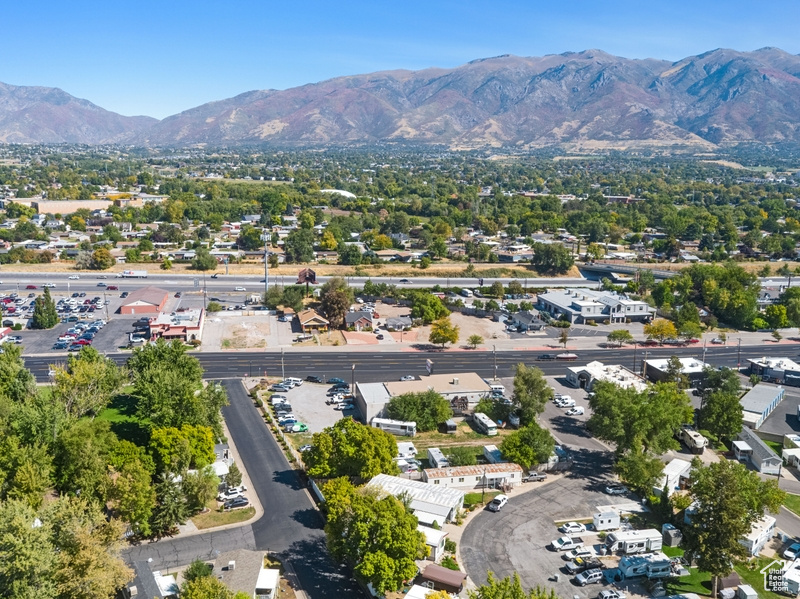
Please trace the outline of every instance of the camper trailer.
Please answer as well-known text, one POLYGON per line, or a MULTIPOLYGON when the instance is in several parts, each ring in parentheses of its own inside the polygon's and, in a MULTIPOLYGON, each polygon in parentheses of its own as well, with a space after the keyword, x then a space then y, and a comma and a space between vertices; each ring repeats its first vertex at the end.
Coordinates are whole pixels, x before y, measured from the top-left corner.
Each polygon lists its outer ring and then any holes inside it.
POLYGON ((649 579, 654 579, 668 577, 671 573, 671 559, 661 551, 647 555, 643 555, 625 556, 621 558, 618 568, 620 573, 624 579, 645 576, 649 579))
POLYGON ((378 428, 384 431, 397 436, 416 436, 416 422, 408 421, 401 421, 379 418, 373 418, 371 422, 372 427, 378 428))
POLYGON ((473 416, 473 421, 478 431, 489 436, 493 436, 497 435, 497 426, 494 421, 486 415, 477 411, 473 416))
POLYGON ((656 551, 662 549, 662 534, 655 529, 626 531, 617 533, 611 533, 606 537, 605 544, 606 550, 610 552, 618 552, 626 555, 656 551))
POLYGON ((427 453, 428 461, 432 468, 445 468, 449 466, 449 463, 443 452, 438 448, 433 447, 428 449, 427 453))
POLYGON ((602 531, 616 530, 620 528, 620 514, 615 511, 608 511, 594 514, 593 519, 593 525, 595 530, 599 532, 602 531))

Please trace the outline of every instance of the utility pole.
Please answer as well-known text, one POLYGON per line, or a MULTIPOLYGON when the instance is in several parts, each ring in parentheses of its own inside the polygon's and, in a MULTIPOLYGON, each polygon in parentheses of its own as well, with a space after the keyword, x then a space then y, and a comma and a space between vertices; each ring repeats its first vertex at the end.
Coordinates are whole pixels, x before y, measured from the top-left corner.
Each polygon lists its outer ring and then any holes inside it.
POLYGON ((356 366, 354 362, 351 367, 351 392, 355 397, 355 384, 354 379, 356 366))
POLYGON ((268 263, 269 255, 266 227, 263 234, 264 246, 264 254, 265 276, 265 288, 264 286, 265 299, 268 291, 269 275, 269 265, 268 263))
POLYGON ((282 379, 285 380, 285 373, 284 354, 284 350, 282 347, 281 352, 281 363, 282 375, 282 379))
POLYGON ((494 381, 497 381, 497 368, 496 349, 496 345, 493 345, 493 350, 494 370, 494 381))

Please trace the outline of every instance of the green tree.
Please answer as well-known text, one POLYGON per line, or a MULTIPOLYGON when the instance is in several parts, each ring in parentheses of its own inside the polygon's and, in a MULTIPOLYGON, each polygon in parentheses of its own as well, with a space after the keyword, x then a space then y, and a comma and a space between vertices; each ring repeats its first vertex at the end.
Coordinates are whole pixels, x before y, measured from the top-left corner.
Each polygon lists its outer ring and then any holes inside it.
POLYGON ((546 405, 553 397, 553 391, 545 379, 542 371, 535 367, 528 367, 520 362, 516 368, 513 389, 513 401, 520 418, 520 424, 524 427, 536 422, 536 417, 544 411, 546 405))
POLYGON ((513 280, 509 282, 507 288, 509 293, 515 295, 523 294, 524 290, 522 285, 518 280, 513 280))
POLYGON ((82 498, 106 499, 109 484, 108 471, 111 450, 117 442, 116 435, 111 431, 109 422, 98 420, 79 420, 71 422, 61 433, 56 441, 53 454, 54 458, 56 488, 62 493, 79 494, 82 498))
POLYGON ((112 483, 109 492, 112 508, 120 520, 127 523, 134 533, 149 536, 151 532, 150 525, 150 520, 156 500, 155 493, 151 480, 151 473, 138 459, 124 464, 112 479, 112 483))
POLYGON ((448 461, 449 465, 454 467, 459 466, 466 466, 475 465, 478 463, 476 451, 476 447, 464 446, 452 446, 447 448, 443 451, 448 461))
POLYGON ((321 287, 320 291, 321 307, 326 317, 330 322, 332 327, 339 328, 343 326, 345 321, 345 316, 353 301, 353 292, 343 277, 333 277, 321 287))
POLYGON ((469 346, 473 349, 477 349, 478 346, 484 342, 483 337, 477 334, 473 334, 468 338, 467 342, 469 346))
POLYGON ((616 473, 637 492, 647 495, 651 493, 654 485, 663 472, 664 464, 659 457, 645 450, 639 440, 635 440, 633 446, 618 456, 615 466, 616 473))
POLYGON ((779 304, 768 305, 765 311, 765 315, 770 327, 776 329, 785 328, 789 326, 789 321, 786 306, 779 304))
POLYGON ((305 263, 310 262, 313 258, 314 233, 308 229, 296 229, 289 234, 286 238, 284 248, 287 261, 295 263, 305 263))
POLYGON ((418 431, 423 432, 436 430, 437 426, 443 423, 452 417, 453 413, 448 401, 437 392, 431 389, 427 391, 418 393, 407 393, 391 398, 385 409, 390 419, 416 422, 418 431))
POLYGON ((390 495, 381 497, 367 489, 358 489, 345 479, 336 479, 323 485, 327 512, 325 530, 329 550, 335 559, 348 563, 354 570, 355 576, 365 583, 371 583, 376 592, 380 594, 398 590, 404 581, 413 578, 417 571, 415 560, 427 555, 428 551, 422 534, 417 530, 418 520, 402 502, 390 495))
POLYGON ((172 262, 169 258, 165 257, 162 261, 160 265, 160 269, 166 271, 168 271, 172 269, 172 262))
POLYGON ((214 566, 196 558, 182 574, 184 581, 192 581, 204 577, 211 576, 214 566))
POLYGON ((233 593, 222 581, 212 576, 208 575, 195 577, 187 581, 182 585, 180 595, 181 599, 248 599, 248 595, 242 592, 233 593))
POLYGON ((212 463, 215 459, 214 448, 215 439, 212 429, 207 426, 201 426, 183 425, 180 429, 173 427, 158 428, 152 430, 149 448, 154 459, 157 472, 166 472, 181 473, 190 468, 201 469, 212 463))
POLYGON ((563 245, 554 243, 552 244, 534 243, 532 247, 533 251, 533 256, 531 263, 536 270, 543 274, 564 274, 573 266, 574 260, 571 251, 563 245))
POLYGON ((27 370, 22 359, 22 346, 6 344, 0 354, 0 398, 6 398, 15 403, 21 403, 36 394, 36 382, 31 372, 27 370))
POLYGON ((673 436, 684 423, 691 421, 693 413, 688 396, 673 383, 658 383, 652 387, 640 392, 633 388, 621 388, 613 384, 600 381, 593 386, 594 395, 588 400, 593 413, 586 426, 599 438, 616 444, 618 456, 639 445, 646 451, 658 454, 676 446, 673 436))
POLYGON ((528 469, 534 465, 546 462, 553 453, 555 442, 549 431, 534 421, 526 426, 505 437, 500 447, 504 459, 518 464, 524 469, 528 469))
POLYGON ((59 323, 59 319, 55 304, 50 294, 49 288, 45 288, 43 294, 34 300, 34 310, 31 322, 31 328, 36 329, 51 329, 59 323))
POLYGON ((644 333, 648 339, 656 339, 659 343, 663 344, 664 340, 677 337, 678 333, 673 323, 665 319, 655 319, 649 324, 644 325, 644 333))
POLYGON ((117 262, 108 249, 104 248, 99 248, 92 253, 91 262, 91 268, 94 270, 106 270, 112 267, 117 262))
POLYGON ((219 485, 219 478, 210 466, 198 470, 187 472, 183 477, 181 484, 181 488, 186 499, 187 507, 190 513, 197 513, 206 507, 216 496, 219 485))
POLYGON ((445 317, 449 314, 448 310, 439 298, 434 295, 417 291, 410 293, 411 307, 411 317, 414 319, 421 319, 424 323, 428 324, 445 317))
POLYGON ((223 310, 223 306, 218 302, 214 301, 210 301, 206 307, 206 311, 210 313, 214 313, 219 312, 223 310))
POLYGON ((235 462, 230 465, 228 473, 225 476, 225 482, 228 487, 237 487, 242 484, 242 474, 235 462))
POLYGON ((66 415, 73 418, 79 418, 85 415, 95 415, 105 408, 113 396, 120 391, 126 380, 126 373, 112 360, 104 356, 91 346, 84 346, 78 355, 69 355, 66 367, 54 366, 52 394, 64 408, 66 415))
POLYGON ((457 343, 459 336, 459 328, 457 325, 453 325, 448 317, 444 317, 432 323, 431 329, 429 337, 429 341, 434 344, 441 344, 443 350, 447 343, 457 343))
POLYGON ((632 335, 628 329, 617 329, 612 331, 607 335, 607 339, 609 343, 617 343, 620 348, 624 344, 632 343, 634 339, 632 335))
POLYGON ((474 590, 469 591, 468 596, 469 599, 559 599, 554 590, 549 590, 538 586, 526 592, 522 587, 519 576, 516 572, 512 577, 501 579, 495 578, 493 572, 489 571, 487 575, 487 583, 474 590))
POLYGON ((350 418, 338 420, 333 426, 313 435, 312 448, 303 454, 309 476, 322 478, 349 477, 355 480, 367 480, 381 473, 394 474, 398 471, 394 459, 397 454, 397 443, 393 436, 377 428, 363 425, 350 418))
POLYGON ((203 272, 216 270, 218 264, 217 259, 213 256, 205 248, 201 248, 196 251, 195 257, 192 259, 191 264, 192 269, 203 272))
POLYGON ((177 483, 173 481, 171 475, 167 474, 162 476, 155 485, 156 503, 152 515, 150 525, 152 532, 158 539, 170 535, 177 525, 185 523, 188 513, 186 502, 180 488, 177 483))
POLYGON ((346 265, 361 265, 363 257, 360 248, 355 244, 342 244, 338 252, 338 258, 339 264, 346 265))
POLYGON ((121 558, 123 524, 116 520, 108 520, 98 505, 84 498, 62 497, 57 501, 48 503, 41 512, 40 517, 43 525, 50 533, 50 542, 56 551, 57 560, 53 577, 59 591, 55 597, 64 598, 92 599, 100 597, 113 597, 117 590, 133 578, 133 573, 121 558))
POLYGON ((566 349, 568 341, 569 341, 569 335, 568 328, 561 328, 559 334, 559 343, 561 343, 564 347, 564 349, 566 349))
POLYGON ((58 560, 56 550, 50 541, 50 529, 48 525, 34 526, 37 515, 33 508, 23 502, 11 500, 0 503, 0 596, 12 599, 33 599, 37 597, 58 597, 58 592, 54 576, 58 560))
POLYGON ((683 373, 683 366, 679 357, 674 355, 668 359, 665 373, 666 375, 664 380, 675 384, 679 390, 684 390, 688 388, 690 384, 689 377, 683 373))
POLYGON ((499 281, 495 281, 490 288, 490 294, 497 298, 501 298, 505 295, 505 290, 503 284, 499 281))
POLYGON ((684 530, 684 547, 688 558, 696 560, 699 569, 713 575, 712 596, 717 596, 718 580, 729 573, 735 563, 743 561, 746 557, 746 549, 738 540, 749 534, 753 523, 763 516, 765 511, 777 512, 785 496, 774 480, 762 481, 756 472, 751 472, 743 465, 735 461, 724 460, 704 466, 695 461, 691 475, 692 483, 690 491, 695 508, 691 515, 691 522, 684 530))
POLYGON ((446 242, 444 238, 438 236, 433 238, 428 246, 429 253, 435 258, 439 258, 440 259, 446 256, 448 252, 448 247, 446 242))

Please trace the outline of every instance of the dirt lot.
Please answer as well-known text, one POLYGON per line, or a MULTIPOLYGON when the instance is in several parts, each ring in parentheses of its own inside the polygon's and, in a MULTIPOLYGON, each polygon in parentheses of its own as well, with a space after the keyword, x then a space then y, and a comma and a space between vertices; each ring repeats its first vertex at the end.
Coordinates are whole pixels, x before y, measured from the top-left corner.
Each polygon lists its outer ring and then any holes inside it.
POLYGON ((227 322, 224 335, 221 342, 221 349, 260 349, 266 347, 266 339, 270 331, 269 321, 256 321, 249 319, 236 322, 227 322))

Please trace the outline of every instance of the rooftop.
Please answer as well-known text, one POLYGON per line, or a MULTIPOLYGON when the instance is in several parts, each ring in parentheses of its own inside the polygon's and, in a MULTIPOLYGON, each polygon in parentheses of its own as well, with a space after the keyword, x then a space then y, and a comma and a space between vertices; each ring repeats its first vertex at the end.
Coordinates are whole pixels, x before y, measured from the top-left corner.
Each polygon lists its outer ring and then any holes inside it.
POLYGON ((741 404, 744 411, 761 414, 771 406, 778 396, 784 393, 784 388, 760 383, 747 392, 741 399, 741 404))
MULTIPOLYGON (((694 374, 701 373, 706 368, 710 368, 709 365, 695 358, 679 358, 681 365, 681 374, 694 374)), ((661 371, 666 371, 669 364, 669 359, 648 359, 645 363, 661 371)))
POLYGON ((392 495, 397 496, 405 492, 414 500, 426 503, 435 506, 441 506, 449 508, 463 503, 464 492, 456 489, 432 485, 419 481, 410 480, 399 477, 383 474, 379 474, 371 479, 368 485, 377 487, 392 495))
POLYGON ((458 477, 471 476, 479 476, 495 474, 500 474, 510 472, 523 472, 522 468, 517 464, 504 462, 495 464, 486 464, 467 466, 425 469, 425 474, 429 479, 434 478, 458 477))
POLYGON ((422 376, 421 380, 409 381, 398 381, 383 383, 391 396, 396 396, 408 393, 420 393, 432 389, 442 394, 473 393, 488 393, 490 389, 488 384, 477 374, 473 372, 445 374, 422 376))
POLYGON ((755 432, 745 426, 739 434, 739 440, 744 441, 752 450, 753 454, 752 463, 760 463, 766 460, 782 460, 779 456, 757 436, 755 432))
POLYGON ((754 364, 776 370, 783 370, 800 371, 800 366, 791 359, 787 357, 763 357, 756 359, 749 359, 748 361, 754 364))
POLYGON ((648 387, 647 383, 640 377, 622 365, 605 365, 601 362, 597 361, 593 361, 582 367, 569 367, 567 368, 577 376, 584 372, 588 373, 594 380, 609 382, 623 388, 632 388, 640 392, 646 390, 648 387))
POLYGON ((388 392, 384 383, 356 383, 357 395, 360 395, 364 400, 366 404, 386 405, 391 398, 391 394, 388 392))
POLYGON ((185 309, 171 313, 161 312, 155 317, 150 319, 150 327, 156 327, 160 326, 167 327, 179 326, 188 327, 197 327, 202 318, 203 310, 199 308, 197 309, 185 309))
POLYGON ((140 288, 130 293, 128 297, 121 304, 125 306, 137 303, 151 304, 157 306, 161 305, 164 300, 169 297, 169 292, 163 289, 153 286, 145 286, 147 287, 140 288))

